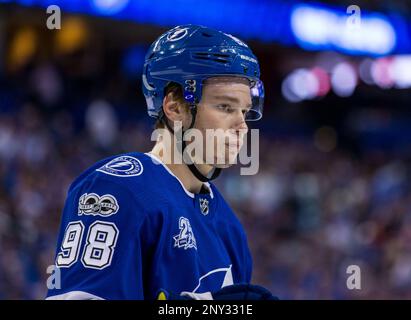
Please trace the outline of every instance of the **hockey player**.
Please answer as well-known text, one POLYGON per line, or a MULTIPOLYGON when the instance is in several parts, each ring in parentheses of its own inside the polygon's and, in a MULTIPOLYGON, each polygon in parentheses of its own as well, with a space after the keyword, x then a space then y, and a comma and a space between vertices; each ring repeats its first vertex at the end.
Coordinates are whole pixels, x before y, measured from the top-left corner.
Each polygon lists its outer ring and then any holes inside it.
POLYGON ((231 35, 202 26, 182 25, 167 31, 152 44, 146 56, 142 80, 149 115, 157 119, 156 127, 161 132, 153 149, 146 153, 133 152, 114 156, 100 161, 81 174, 70 186, 62 217, 55 261, 61 275, 61 289, 49 289, 47 299, 274 299, 271 293, 262 287, 251 284, 252 261, 243 227, 217 189, 210 181, 218 176, 221 170, 231 165, 230 159, 238 154, 244 135, 247 131, 247 121, 261 119, 264 94, 257 59, 245 43, 231 35), (194 141, 183 139, 190 130, 197 130, 197 146, 204 146, 204 153, 190 154, 186 152, 194 141), (220 130, 230 140, 218 149, 214 138, 207 136, 207 130, 220 130))

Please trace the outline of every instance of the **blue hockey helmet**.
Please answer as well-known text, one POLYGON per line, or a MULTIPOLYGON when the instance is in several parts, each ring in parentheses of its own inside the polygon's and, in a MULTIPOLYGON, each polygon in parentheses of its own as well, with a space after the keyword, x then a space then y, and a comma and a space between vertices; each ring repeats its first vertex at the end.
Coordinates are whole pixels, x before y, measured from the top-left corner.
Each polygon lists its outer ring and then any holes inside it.
POLYGON ((260 71, 257 59, 248 46, 236 37, 207 27, 195 25, 182 25, 174 28, 161 35, 150 47, 146 55, 142 77, 143 87, 143 92, 147 102, 148 114, 157 119, 163 116, 162 106, 164 95, 164 90, 169 83, 174 82, 180 84, 183 89, 184 99, 191 105, 196 105, 200 102, 202 93, 202 86, 205 80, 212 77, 225 76, 237 76, 249 79, 252 102, 252 107, 245 120, 259 120, 262 116, 264 96, 264 87, 260 77, 260 71))

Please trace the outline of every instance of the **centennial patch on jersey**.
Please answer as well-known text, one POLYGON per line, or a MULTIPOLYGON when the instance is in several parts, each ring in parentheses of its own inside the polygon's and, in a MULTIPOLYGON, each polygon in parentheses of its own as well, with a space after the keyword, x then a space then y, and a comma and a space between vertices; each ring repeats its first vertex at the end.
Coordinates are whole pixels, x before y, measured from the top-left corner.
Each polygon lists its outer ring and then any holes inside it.
POLYGON ((193 233, 192 228, 188 219, 184 217, 180 217, 179 220, 179 227, 180 231, 179 234, 173 237, 174 241, 174 247, 183 248, 185 249, 194 248, 197 250, 196 240, 193 233))
POLYGON ((92 215, 94 216, 99 215, 105 217, 112 215, 118 212, 119 208, 118 203, 116 199, 113 195, 107 194, 100 196, 95 193, 85 193, 79 198, 78 213, 80 215, 92 215))
POLYGON ((200 198, 199 200, 201 212, 203 215, 207 215, 209 212, 209 202, 208 200, 204 198, 200 198))
POLYGON ((143 167, 140 161, 134 157, 128 156, 121 156, 114 159, 107 163, 103 166, 95 170, 107 174, 120 177, 127 177, 140 176, 143 171, 143 167))

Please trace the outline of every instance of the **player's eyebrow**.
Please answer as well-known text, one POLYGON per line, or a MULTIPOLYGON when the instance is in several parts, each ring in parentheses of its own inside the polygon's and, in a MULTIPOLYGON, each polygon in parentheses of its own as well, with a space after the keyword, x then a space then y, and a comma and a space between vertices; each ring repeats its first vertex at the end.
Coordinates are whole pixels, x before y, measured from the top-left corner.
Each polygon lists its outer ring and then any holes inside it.
POLYGON ((240 102, 238 98, 225 95, 217 95, 212 97, 215 99, 222 100, 230 100, 228 101, 238 103, 240 102))

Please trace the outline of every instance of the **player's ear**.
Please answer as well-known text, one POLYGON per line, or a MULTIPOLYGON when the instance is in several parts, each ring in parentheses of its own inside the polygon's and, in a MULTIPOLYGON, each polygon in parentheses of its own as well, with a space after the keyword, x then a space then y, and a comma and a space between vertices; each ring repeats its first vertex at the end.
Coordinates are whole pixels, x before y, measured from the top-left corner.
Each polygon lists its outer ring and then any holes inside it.
POLYGON ((164 98, 163 101, 163 111, 165 115, 169 120, 174 121, 183 121, 184 123, 185 115, 186 117, 184 108, 175 98, 173 93, 169 92, 164 98))

